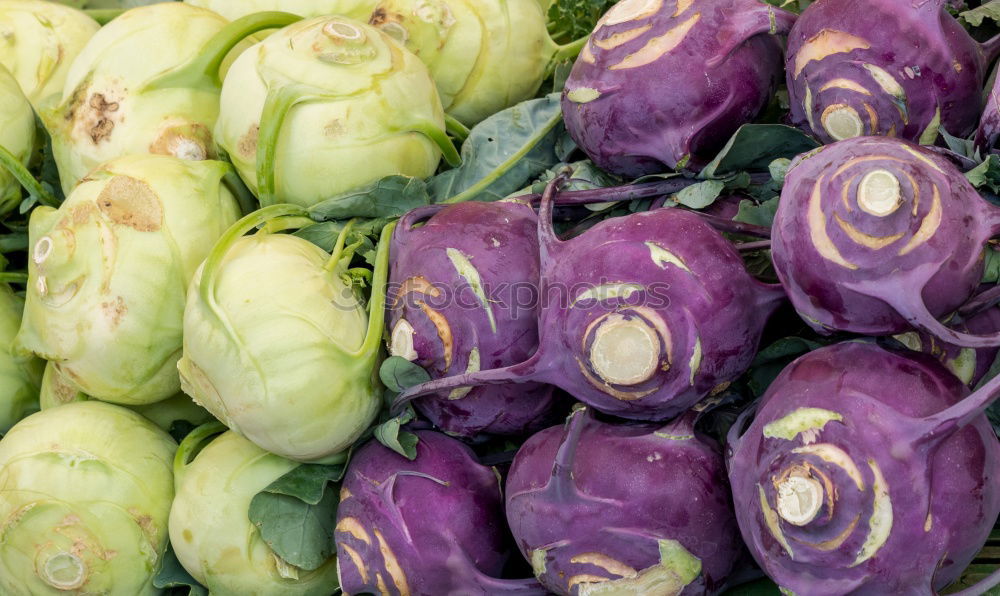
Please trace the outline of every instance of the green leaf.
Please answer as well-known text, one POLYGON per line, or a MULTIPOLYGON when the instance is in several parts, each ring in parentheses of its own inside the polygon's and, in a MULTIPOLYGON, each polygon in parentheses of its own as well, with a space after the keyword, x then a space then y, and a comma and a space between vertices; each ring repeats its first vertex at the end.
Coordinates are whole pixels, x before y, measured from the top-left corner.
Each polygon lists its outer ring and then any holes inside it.
POLYGON ((768 167, 771 162, 779 158, 793 158, 802 153, 821 146, 816 140, 795 128, 778 124, 747 124, 740 127, 716 157, 701 171, 700 178, 712 178, 743 170, 762 170, 768 167))
POLYGON ((335 551, 335 544, 333 538, 339 495, 330 485, 342 479, 347 464, 328 465, 304 464, 295 468, 273 482, 251 500, 248 515, 250 521, 256 525, 262 537, 275 554, 291 565, 307 571, 315 570, 328 561, 335 551))
MULTIPOLYGON (((391 222, 393 218, 357 219, 346 239, 347 246, 359 241, 363 243, 354 253, 360 256, 370 265, 374 265, 374 260, 377 242, 382 229, 391 222)), ((293 234, 307 240, 329 252, 333 249, 339 235, 347 223, 345 220, 321 222, 298 230, 293 234)))
POLYGON ((981 26, 985 19, 989 19, 1000 24, 1000 0, 991 0, 974 9, 959 13, 960 18, 975 27, 981 26))
POLYGON ((309 208, 310 217, 318 221, 328 221, 355 218, 387 218, 398 217, 417 207, 431 203, 424 180, 398 175, 393 175, 378 180, 368 186, 327 199, 309 208))
POLYGON ((391 356, 382 363, 379 372, 380 378, 387 389, 400 394, 405 389, 430 380, 429 374, 417 364, 398 356, 391 356))
POLYGON ((554 0, 548 8, 548 27, 552 34, 554 40, 561 43, 571 41, 589 34, 594 30, 597 20, 618 0, 554 0))
POLYGON ((553 93, 543 98, 525 101, 491 116, 474 127, 462 147, 462 165, 431 178, 428 183, 428 191, 435 202, 460 202, 466 200, 492 201, 500 199, 521 188, 549 168, 560 162, 555 148, 561 134, 560 94, 553 93))
POLYGON ((778 207, 779 198, 775 197, 759 204, 749 200, 744 200, 740 202, 737 214, 733 219, 736 221, 767 227, 771 227, 778 207))
POLYGON ((153 580, 153 587, 161 589, 171 588, 176 589, 191 596, 208 596, 208 591, 189 575, 180 563, 172 547, 168 546, 160 569, 153 580))
POLYGON ((675 195, 674 200, 678 203, 694 209, 701 209, 710 205, 717 199, 726 185, 722 180, 706 180, 683 189, 675 195))
POLYGON ((994 284, 1000 283, 1000 251, 990 245, 986 250, 985 255, 985 261, 984 272, 981 283, 994 284))
MULTIPOLYGON (((402 415, 393 418, 377 426, 374 431, 374 436, 380 443, 412 461, 416 458, 416 446, 418 442, 418 438, 416 434, 406 431, 401 430, 401 426, 408 421, 406 415, 402 415)), ((412 408, 407 416, 412 417, 412 408)))
POLYGON ((971 184, 977 188, 986 187, 995 193, 1000 192, 1000 156, 991 153, 982 163, 964 174, 971 184))

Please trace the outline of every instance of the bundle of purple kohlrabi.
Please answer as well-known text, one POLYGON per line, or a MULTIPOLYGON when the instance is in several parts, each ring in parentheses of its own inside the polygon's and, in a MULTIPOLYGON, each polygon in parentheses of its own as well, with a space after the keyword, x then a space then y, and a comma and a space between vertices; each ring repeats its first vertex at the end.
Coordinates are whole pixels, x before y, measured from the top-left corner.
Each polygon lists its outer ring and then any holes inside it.
MULTIPOLYGON (((1000 377, 995 377, 974 394, 930 356, 890 352, 871 343, 849 342, 822 348, 797 359, 779 375, 760 402, 752 425, 740 437, 741 420, 730 430, 728 467, 739 526, 750 550, 767 575, 790 593, 829 596, 848 594, 930 594, 955 581, 985 543, 1000 510, 1000 443, 982 411, 1000 395, 1000 377)), ((1000 580, 999 571, 982 584, 961 592, 963 596, 982 593, 1000 580)))
POLYGON ((547 187, 540 210, 539 238, 541 251, 539 348, 529 359, 511 366, 434 380, 408 389, 399 398, 396 405, 419 396, 445 392, 469 385, 547 382, 566 390, 575 398, 603 412, 631 419, 662 420, 674 417, 745 372, 755 353, 765 321, 785 296, 780 286, 758 282, 747 273, 740 255, 730 243, 694 213, 671 207, 605 220, 575 238, 563 241, 556 236, 552 223, 553 201, 559 178, 547 187))
POLYGON ((941 128, 954 135, 965 136, 974 131, 982 106, 981 94, 987 66, 1000 52, 1000 37, 980 45, 945 8, 945 0, 872 1, 868 0, 817 0, 802 13, 788 35, 788 49, 785 66, 792 121, 825 142, 869 135, 891 136, 933 145, 941 128))
POLYGON ((829 145, 796 158, 787 172, 771 234, 774 266, 797 312, 818 332, 846 331, 871 335, 891 335, 918 328, 959 347, 1000 346, 1000 333, 973 335, 947 327, 938 320, 968 301, 981 281, 984 265, 984 245, 1000 228, 1000 209, 986 202, 953 163, 916 144, 887 137, 858 137, 829 145))
POLYGON ((393 594, 408 595, 481 594, 543 596, 546 592, 534 579, 498 580, 509 554, 503 518, 501 489, 496 471, 477 462, 471 449, 457 440, 433 431, 417 431, 416 457, 412 462, 372 439, 353 455, 342 484, 335 534, 341 588, 345 594, 393 594))
MULTIPOLYGON (((536 214, 530 206, 516 202, 471 202, 417 209, 402 217, 392 239, 389 308, 392 354, 416 362, 436 378, 513 365, 528 359, 538 347, 537 327, 539 264, 536 214)), ((417 409, 442 430, 466 437, 480 433, 515 434, 544 426, 554 403, 552 386, 542 384, 466 387, 429 395, 414 402, 417 409)))
POLYGON ((563 95, 563 112, 568 133, 596 164, 610 172, 634 177, 675 168, 701 169, 740 126, 754 119, 770 99, 781 76, 782 49, 778 36, 789 32, 796 15, 756 0, 621 0, 602 17, 570 73, 563 95))
POLYGON ((611 424, 595 420, 587 407, 573 411, 565 425, 549 428, 533 436, 519 449, 507 480, 506 512, 514 538, 541 583, 555 594, 715 594, 721 589, 743 550, 734 516, 721 451, 715 442, 693 429, 697 413, 692 411, 665 426, 654 424, 611 424))

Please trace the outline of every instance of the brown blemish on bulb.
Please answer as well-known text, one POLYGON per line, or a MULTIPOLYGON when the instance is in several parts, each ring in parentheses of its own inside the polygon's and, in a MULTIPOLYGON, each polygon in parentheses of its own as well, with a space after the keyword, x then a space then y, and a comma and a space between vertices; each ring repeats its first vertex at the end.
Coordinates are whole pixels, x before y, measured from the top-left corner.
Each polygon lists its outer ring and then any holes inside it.
POLYGON ((110 328, 115 329, 127 313, 128 309, 123 298, 120 295, 113 300, 102 302, 101 307, 106 318, 108 319, 110 328))
POLYGON ((238 141, 238 150, 241 156, 248 159, 255 157, 257 148, 259 132, 259 124, 254 124, 238 141))
POLYGON ((101 141, 107 139, 112 133, 116 123, 112 120, 113 114, 119 110, 119 102, 111 101, 102 93, 91 94, 88 104, 91 110, 92 118, 95 123, 89 127, 89 135, 93 143, 97 144, 101 141))
POLYGON ((383 7, 379 7, 374 10, 369 19, 368 23, 374 26, 379 26, 390 21, 394 22, 399 20, 399 15, 394 14, 390 16, 387 10, 383 7))
POLYGON ((96 202, 103 215, 116 224, 127 226, 141 232, 153 232, 161 229, 163 213, 159 198, 146 182, 129 176, 116 175, 107 184, 98 197, 96 202))
POLYGON ((197 161, 214 158, 214 153, 211 149, 213 145, 211 132, 203 124, 196 123, 171 126, 163 130, 149 146, 149 153, 154 154, 167 155, 191 161, 197 161))

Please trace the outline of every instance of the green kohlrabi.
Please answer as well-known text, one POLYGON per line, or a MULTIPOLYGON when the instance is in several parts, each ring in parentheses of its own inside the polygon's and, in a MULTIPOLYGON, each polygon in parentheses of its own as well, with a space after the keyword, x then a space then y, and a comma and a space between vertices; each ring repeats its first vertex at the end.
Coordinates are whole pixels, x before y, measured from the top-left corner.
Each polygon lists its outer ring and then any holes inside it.
POLYGON ((248 516, 252 499, 274 481, 298 467, 298 463, 266 452, 234 432, 228 432, 215 439, 197 454, 193 461, 187 462, 208 433, 214 430, 211 425, 194 431, 182 442, 175 458, 176 496, 170 513, 169 528, 172 544, 179 561, 192 576, 214 594, 280 594, 284 596, 328 596, 338 584, 336 558, 331 556, 319 568, 310 571, 298 568, 283 560, 272 550, 248 516))
POLYGON ((281 226, 301 222, 307 212, 299 206, 283 204, 267 207, 244 218, 224 234, 193 279, 184 313, 183 356, 178 364, 183 390, 233 430, 272 453, 297 461, 327 463, 349 447, 371 423, 382 401, 376 368, 382 337, 390 226, 383 231, 371 287, 370 320, 354 291, 351 274, 345 266, 354 247, 344 247, 347 230, 342 233, 332 256, 308 241, 293 235, 261 232, 244 238, 243 234, 264 223, 281 226))
POLYGON ((30 159, 35 140, 35 122, 32 107, 22 92, 17 82, 7 69, 0 65, 0 215, 5 215, 17 207, 21 198, 21 187, 18 180, 27 175, 24 169, 30 159))
POLYGON ((214 243, 239 216, 237 204, 223 180, 231 171, 228 165, 215 161, 192 162, 159 155, 136 155, 115 160, 92 172, 67 198, 60 208, 38 207, 30 218, 29 277, 24 318, 15 343, 15 350, 35 353, 49 361, 76 389, 98 399, 128 405, 151 404, 176 394, 181 388, 175 365, 180 356, 182 319, 187 285, 214 243))
POLYGON ((238 56, 227 74, 222 89, 220 113, 214 136, 263 205, 290 203, 308 206, 395 173, 424 179, 435 172, 443 150, 451 163, 459 158, 445 132, 445 120, 439 96, 424 64, 389 35, 372 26, 343 17, 329 16, 302 21, 276 32, 238 56))
POLYGON ((283 25, 298 19, 289 14, 263 13, 227 25, 227 21, 213 12, 175 1, 130 9, 96 33, 71 65, 59 103, 40 113, 50 133, 63 189, 66 193, 95 166, 124 155, 154 153, 194 160, 215 158, 212 130, 219 112, 220 66, 227 54, 248 35, 265 28, 283 25))
POLYGON ((99 28, 98 23, 79 10, 53 2, 40 0, 0 0, 0 64, 11 71, 25 94, 37 110, 51 101, 57 101, 62 91, 71 63, 99 28))
POLYGON ((170 436, 133 411, 97 401, 72 404, 36 413, 16 424, 0 443, 0 593, 13 595, 40 594, 100 594, 108 596, 142 596, 159 594, 152 584, 167 546, 167 524, 174 487, 171 464, 177 446, 170 436))
POLYGON ((21 297, 17 296, 6 283, 0 283, 0 436, 26 415, 38 410, 39 387, 42 380, 43 362, 36 358, 19 358, 11 354, 10 347, 20 325, 24 301, 21 297))

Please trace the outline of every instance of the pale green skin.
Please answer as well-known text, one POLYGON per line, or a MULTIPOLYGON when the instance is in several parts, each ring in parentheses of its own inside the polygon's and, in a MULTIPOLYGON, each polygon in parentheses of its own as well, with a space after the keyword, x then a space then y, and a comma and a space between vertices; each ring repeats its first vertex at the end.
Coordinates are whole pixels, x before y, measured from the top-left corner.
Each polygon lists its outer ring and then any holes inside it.
POLYGON ((436 171, 442 152, 426 134, 435 133, 444 138, 444 113, 434 84, 422 61, 375 27, 341 17, 320 17, 290 25, 251 47, 234 61, 224 80, 215 135, 248 186, 261 200, 262 205, 286 203, 308 206, 395 173, 425 179, 436 171), (258 144, 274 146, 273 165, 262 162, 261 170, 274 173, 274 197, 258 184, 258 144), (341 44, 322 32, 328 23, 336 23, 359 31, 364 40, 341 44), (264 108, 269 95, 280 94, 294 103, 282 119, 279 111, 264 108), (267 143, 261 124, 277 127, 275 144, 267 143), (343 64, 336 60, 348 60, 364 53, 358 64, 343 64))
POLYGON ((306 240, 286 234, 255 234, 215 248, 225 254, 214 276, 214 289, 205 285, 201 269, 191 284, 184 316, 184 354, 178 364, 183 390, 227 426, 268 451, 292 460, 325 463, 350 446, 372 422, 380 406, 380 388, 376 379, 376 351, 366 341, 368 317, 338 270, 324 270, 330 255, 306 240))
MULTIPOLYGON (((33 149, 36 135, 34 113, 30 104, 22 92, 17 82, 7 69, 0 65, 0 146, 8 152, 23 165, 27 165, 33 149)), ((0 167, 0 216, 7 214, 19 205, 21 198, 21 187, 15 178, 4 168, 0 167)))
MULTIPOLYGON (((169 431, 176 421, 186 421, 196 426, 215 420, 205 409, 199 406, 188 396, 181 392, 169 398, 149 405, 133 406, 124 406, 139 413, 151 421, 164 431, 169 431)), ((38 402, 42 410, 71 403, 90 400, 87 395, 79 391, 63 377, 58 372, 51 363, 46 363, 41 382, 41 388, 38 402)))
POLYGON ((177 468, 177 493, 170 513, 169 526, 170 539, 177 557, 186 570, 212 593, 221 596, 328 596, 338 584, 336 558, 332 557, 315 571, 297 570, 298 579, 284 578, 279 571, 276 555, 265 543, 255 525, 248 520, 248 512, 252 498, 271 483, 300 464, 266 452, 236 433, 228 432, 215 439, 198 454, 192 463, 177 468))
POLYGON ((445 111, 468 127, 497 112, 534 96, 545 77, 547 64, 558 49, 548 36, 545 14, 549 3, 542 0, 257 0, 246 1, 224 0, 185 0, 191 4, 211 9, 231 19, 263 10, 280 10, 310 18, 331 14, 337 14, 374 24, 401 42, 425 63, 436 85, 445 111))
POLYGON ((15 294, 7 284, 0 284, 0 435, 4 434, 18 421, 39 409, 39 392, 44 362, 36 358, 19 358, 11 354, 10 347, 20 325, 24 300, 15 294))
POLYGON ((111 596, 140 596, 160 593, 151 585, 167 546, 167 524, 173 492, 172 460, 177 444, 164 432, 135 412, 116 406, 94 401, 77 403, 36 413, 17 424, 0 443, 0 593, 11 595, 101 594, 111 596), (55 561, 75 558, 73 565, 48 582, 46 564, 55 557, 55 561), (66 590, 55 589, 61 580, 66 590))
POLYGON ((209 40, 228 23, 225 19, 211 11, 176 2, 167 2, 133 9, 116 18, 94 35, 70 67, 59 104, 39 113, 52 137, 53 150, 64 192, 68 194, 81 178, 100 164, 125 155, 152 153, 195 159, 213 158, 215 154, 211 132, 218 114, 219 89, 210 85, 187 86, 142 90, 154 76, 183 65, 200 53, 209 40))
POLYGON ((127 405, 151 404, 175 395, 181 388, 176 366, 181 350, 181 336, 186 289, 196 269, 217 240, 239 216, 237 202, 221 181, 230 167, 214 160, 195 162, 157 155, 133 155, 116 160, 95 171, 70 194, 60 208, 36 207, 30 218, 29 278, 24 318, 14 346, 21 352, 31 352, 49 361, 77 390, 100 400, 127 405))
POLYGON ((39 0, 0 0, 0 64, 10 70, 33 106, 37 109, 59 100, 72 62, 100 27, 98 23, 81 11, 55 2, 39 0))

